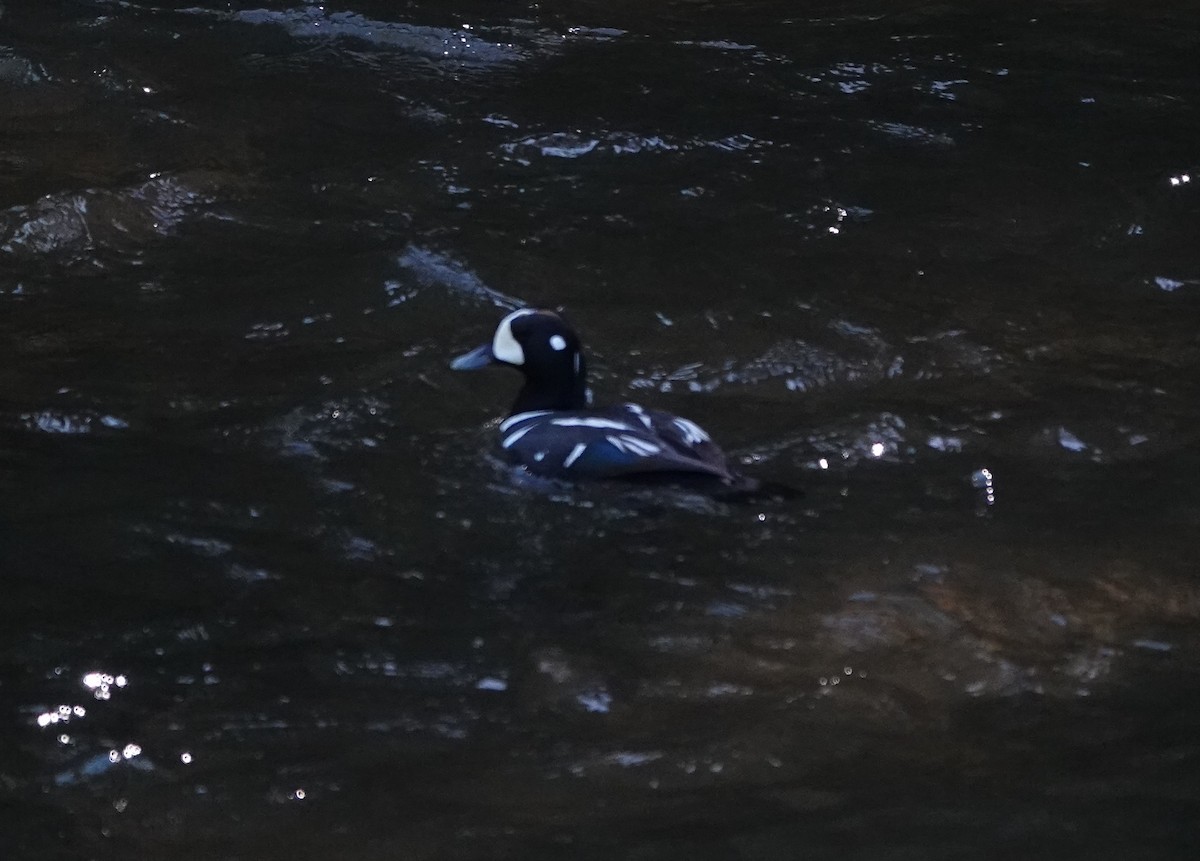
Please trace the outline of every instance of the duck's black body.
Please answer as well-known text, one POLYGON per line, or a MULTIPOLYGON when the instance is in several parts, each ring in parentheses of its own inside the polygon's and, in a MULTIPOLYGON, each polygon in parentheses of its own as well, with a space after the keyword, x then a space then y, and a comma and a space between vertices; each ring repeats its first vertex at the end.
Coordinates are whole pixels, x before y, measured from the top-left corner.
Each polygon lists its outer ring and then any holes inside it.
POLYGON ((523 465, 535 474, 597 478, 611 478, 664 473, 699 473, 730 483, 737 477, 730 469, 722 452, 701 429, 689 421, 663 412, 646 410, 633 403, 606 409, 522 412, 511 415, 500 425, 501 447, 510 459, 523 465))
POLYGON ((593 409, 586 406, 586 364, 578 336, 556 313, 526 309, 511 313, 499 323, 492 342, 453 360, 453 369, 474 369, 496 364, 512 366, 523 373, 526 381, 506 419, 499 425, 500 446, 506 457, 536 475, 560 478, 620 478, 673 477, 703 479, 736 490, 756 490, 760 484, 738 473, 705 431, 687 419, 628 403, 608 408, 593 409))

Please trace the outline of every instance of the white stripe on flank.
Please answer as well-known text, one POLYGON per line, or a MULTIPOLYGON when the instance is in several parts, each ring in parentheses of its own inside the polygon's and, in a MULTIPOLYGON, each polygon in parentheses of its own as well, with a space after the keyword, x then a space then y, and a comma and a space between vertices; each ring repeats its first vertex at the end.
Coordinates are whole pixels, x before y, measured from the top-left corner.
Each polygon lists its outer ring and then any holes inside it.
POLYGON ((694 445, 711 440, 710 436, 693 422, 687 419, 677 417, 673 419, 673 423, 684 435, 685 442, 690 445, 694 445))
POLYGON ((533 425, 517 431, 505 438, 502 443, 502 448, 506 449, 510 447, 526 434, 533 429, 533 425))
POLYGON ((656 444, 634 437, 624 437, 627 445, 643 454, 647 456, 660 453, 663 449, 656 444))
POLYGON ((511 416, 500 423, 499 428, 500 432, 505 432, 513 425, 535 417, 549 414, 552 411, 546 410, 532 411, 519 413, 511 416))
POLYGON ((645 457, 660 453, 662 449, 651 442, 627 435, 606 436, 606 440, 616 448, 623 453, 630 453, 636 456, 645 457))
POLYGON ((635 429, 626 423, 601 418, 587 417, 569 418, 552 419, 551 424, 564 427, 587 427, 631 431, 635 429))
POLYGON ((563 468, 569 468, 583 453, 587 446, 585 443, 577 443, 563 462, 563 468))

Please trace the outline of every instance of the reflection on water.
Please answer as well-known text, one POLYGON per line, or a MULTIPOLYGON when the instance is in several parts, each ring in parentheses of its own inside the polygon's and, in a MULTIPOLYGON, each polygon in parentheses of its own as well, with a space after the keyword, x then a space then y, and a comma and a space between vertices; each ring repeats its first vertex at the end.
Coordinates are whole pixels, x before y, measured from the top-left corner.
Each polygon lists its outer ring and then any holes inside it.
POLYGON ((1200 589, 1196 571, 1200 264, 1196 255, 1199 19, 1186 3, 1145 10, 1099 1, 1006 8, 764 2, 534 5, 144 3, 56 2, 0 7, 0 571, 1 819, 8 857, 774 859, 998 856, 1193 857, 1200 589), (504 310, 529 303, 566 308, 591 348, 596 401, 633 399, 697 418, 752 474, 806 488, 802 500, 735 503, 678 490, 531 483, 489 453, 513 380, 453 376, 446 365, 504 310))

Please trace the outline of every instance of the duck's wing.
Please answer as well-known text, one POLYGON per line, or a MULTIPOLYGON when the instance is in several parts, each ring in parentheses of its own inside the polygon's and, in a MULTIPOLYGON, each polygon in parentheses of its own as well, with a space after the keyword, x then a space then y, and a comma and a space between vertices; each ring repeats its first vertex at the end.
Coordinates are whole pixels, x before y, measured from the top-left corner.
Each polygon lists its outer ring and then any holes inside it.
POLYGON ((737 473, 728 465, 728 459, 723 451, 702 428, 692 421, 663 411, 647 409, 631 402, 618 407, 631 423, 637 423, 657 440, 664 442, 673 450, 686 458, 704 463, 726 479, 734 478, 737 473))
POLYGON ((731 476, 722 456, 719 463, 698 456, 687 448, 681 448, 671 439, 660 438, 653 428, 622 407, 604 411, 537 413, 525 419, 515 415, 501 424, 501 447, 510 460, 521 464, 535 474, 563 477, 613 478, 655 473, 692 473, 712 476, 727 481, 731 476))

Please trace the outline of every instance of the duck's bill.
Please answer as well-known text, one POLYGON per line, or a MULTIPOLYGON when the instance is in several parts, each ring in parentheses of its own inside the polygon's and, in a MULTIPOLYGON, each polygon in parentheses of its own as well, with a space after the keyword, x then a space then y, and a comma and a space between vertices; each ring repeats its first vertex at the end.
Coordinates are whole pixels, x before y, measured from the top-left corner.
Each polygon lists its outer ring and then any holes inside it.
POLYGON ((484 368, 494 363, 494 358, 490 344, 485 344, 469 352, 459 356, 451 362, 450 367, 454 370, 474 370, 484 368))

